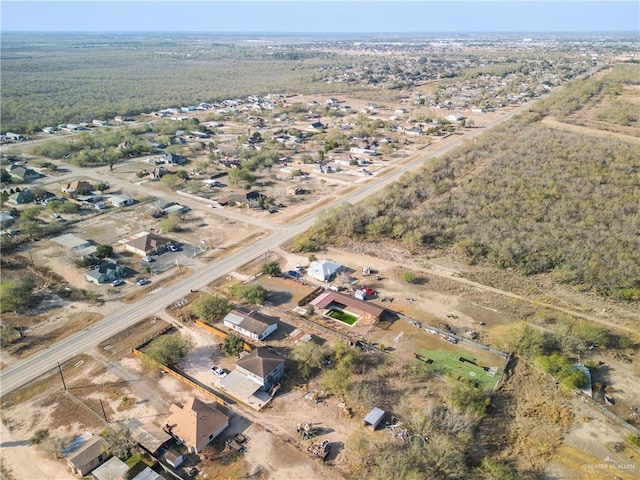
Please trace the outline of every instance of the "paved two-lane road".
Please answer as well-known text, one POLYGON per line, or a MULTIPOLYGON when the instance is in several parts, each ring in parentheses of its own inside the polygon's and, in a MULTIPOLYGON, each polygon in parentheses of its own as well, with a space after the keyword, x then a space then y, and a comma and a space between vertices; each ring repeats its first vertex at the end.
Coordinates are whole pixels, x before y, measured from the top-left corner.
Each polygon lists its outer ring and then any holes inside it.
MULTIPOLYGON (((296 222, 276 230, 271 234, 240 250, 226 258, 200 269, 188 278, 148 296, 136 303, 125 307, 118 313, 107 317, 84 330, 68 337, 53 345, 7 367, 0 371, 0 393, 4 395, 18 388, 56 368, 58 362, 62 363, 81 353, 88 351, 118 332, 163 309, 192 290, 202 289, 213 281, 237 269, 306 230, 313 224, 319 212, 315 212, 296 222)), ((508 120, 528 106, 523 106, 508 113, 491 123, 483 129, 478 129, 459 137, 445 145, 386 176, 378 178, 341 199, 327 204, 327 208, 347 202, 355 204, 374 194, 397 179, 406 172, 420 168, 427 158, 440 156, 459 146, 463 141, 476 136, 486 129, 495 126, 508 120)))

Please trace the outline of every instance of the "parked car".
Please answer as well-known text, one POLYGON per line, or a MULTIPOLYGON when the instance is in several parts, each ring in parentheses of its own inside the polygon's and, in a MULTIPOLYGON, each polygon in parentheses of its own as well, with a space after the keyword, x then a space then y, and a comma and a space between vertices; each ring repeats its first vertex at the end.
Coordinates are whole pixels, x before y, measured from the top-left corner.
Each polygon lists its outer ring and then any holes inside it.
POLYGON ((294 270, 289 270, 287 273, 291 278, 298 279, 302 277, 302 275, 301 273, 294 270))
POLYGON ((170 245, 172 244, 166 246, 167 250, 171 251, 172 252, 177 252, 178 250, 178 248, 174 245, 170 245))
POLYGON ((214 365, 211 369, 214 374, 219 378, 221 379, 226 377, 228 374, 225 370, 214 365))
POLYGON ((143 257, 142 261, 148 263, 150 263, 154 261, 154 259, 152 257, 146 256, 144 257, 143 257))
POLYGON ((125 282, 121 279, 116 279, 111 282, 111 286, 115 287, 120 285, 124 283, 125 282))
POLYGON ((141 278, 137 280, 136 284, 140 286, 142 286, 148 284, 150 281, 146 278, 141 278))

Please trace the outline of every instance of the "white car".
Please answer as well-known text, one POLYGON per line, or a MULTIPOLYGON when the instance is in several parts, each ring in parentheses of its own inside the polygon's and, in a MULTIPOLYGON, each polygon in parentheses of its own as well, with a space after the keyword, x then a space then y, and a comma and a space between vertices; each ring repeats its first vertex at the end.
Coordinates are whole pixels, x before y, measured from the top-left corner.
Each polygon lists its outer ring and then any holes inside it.
POLYGON ((174 245, 167 245, 166 249, 172 252, 177 252, 178 250, 178 248, 174 245))
POLYGON ((150 263, 154 261, 152 257, 146 256, 142 258, 143 262, 150 263))
POLYGON ((150 281, 146 278, 141 278, 135 283, 139 286, 142 286, 148 284, 149 282, 150 281))
POLYGON ((216 366, 213 366, 211 369, 214 374, 219 378, 221 379, 226 377, 228 374, 225 370, 216 366))
POLYGON ((115 287, 120 285, 124 283, 123 280, 119 279, 116 279, 111 282, 111 286, 115 287))

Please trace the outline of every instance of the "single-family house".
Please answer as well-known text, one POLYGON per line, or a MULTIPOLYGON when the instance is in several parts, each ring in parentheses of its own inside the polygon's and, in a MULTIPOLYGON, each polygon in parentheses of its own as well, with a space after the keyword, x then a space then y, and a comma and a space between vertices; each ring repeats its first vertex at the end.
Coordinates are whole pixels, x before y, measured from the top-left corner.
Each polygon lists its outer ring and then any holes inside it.
POLYGON ((318 122, 311 123, 307 128, 308 131, 323 131, 325 127, 323 123, 318 121, 318 122))
POLYGON ((109 198, 111 204, 116 207, 121 207, 131 205, 135 202, 134 201, 131 197, 124 195, 115 195, 109 198))
POLYGON ((162 160, 164 160, 167 164, 172 165, 182 165, 186 164, 187 160, 186 157, 173 153, 167 152, 162 156, 162 160))
POLYGON ((104 462, 108 458, 108 454, 103 451, 103 440, 101 436, 94 435, 73 451, 67 455, 67 462, 73 474, 83 477, 104 462))
POLYGON ((180 214, 188 212, 190 209, 190 207, 183 205, 180 204, 176 202, 170 202, 161 207, 161 208, 164 213, 168 215, 172 213, 176 213, 180 214))
POLYGON ((239 204, 253 202, 258 201, 266 196, 257 191, 253 190, 243 194, 232 194, 228 195, 227 199, 234 202, 239 204))
POLYGON ((275 317, 268 316, 254 310, 248 312, 241 309, 234 309, 224 317, 223 322, 224 326, 237 332, 244 336, 257 341, 262 341, 272 333, 277 330, 279 319, 275 317))
POLYGON ((308 303, 312 305, 318 310, 327 313, 333 310, 337 310, 354 314, 360 318, 364 318, 371 322, 375 322, 379 320, 385 312, 385 308, 375 304, 331 290, 322 293, 308 303))
POLYGON ((169 239, 157 234, 146 232, 141 232, 131 240, 124 244, 125 250, 141 256, 146 256, 164 251, 168 245, 173 242, 169 239))
POLYGON ((127 480, 127 475, 129 471, 129 468, 125 462, 114 456, 92 471, 91 474, 96 480, 127 480))
POLYGON ((257 347, 250 354, 236 362, 236 370, 241 374, 259 384, 263 391, 269 391, 284 375, 284 368, 285 364, 284 359, 279 356, 266 347, 257 347))
POLYGON ((12 164, 9 169, 10 175, 19 182, 26 183, 39 178, 43 176, 43 175, 36 171, 23 165, 17 164, 12 164))
POLYGON ((170 407, 172 413, 169 417, 166 422, 165 428, 169 434, 187 446, 190 452, 194 453, 198 453, 226 429, 229 425, 229 417, 213 406, 205 403, 194 397, 187 405, 182 406, 174 404, 170 407))
POLYGON ((342 265, 332 262, 329 260, 318 260, 311 262, 307 270, 307 275, 317 280, 325 282, 331 281, 342 269, 344 267, 342 265))
POLYGON ((89 194, 93 190, 93 186, 88 181, 80 180, 74 180, 66 185, 62 190, 64 192, 69 194, 76 195, 89 194))
POLYGON ((101 265, 91 270, 86 273, 86 279, 91 282, 99 285, 112 281, 124 275, 125 271, 125 268, 115 263, 109 262, 101 265))
POLYGON ((445 117, 445 120, 452 123, 458 123, 465 119, 465 117, 459 114, 452 114, 445 117))
POLYGON ((22 190, 24 191, 17 192, 9 196, 9 202, 15 204, 25 204, 33 202, 35 199, 35 197, 31 191, 27 190, 22 190))

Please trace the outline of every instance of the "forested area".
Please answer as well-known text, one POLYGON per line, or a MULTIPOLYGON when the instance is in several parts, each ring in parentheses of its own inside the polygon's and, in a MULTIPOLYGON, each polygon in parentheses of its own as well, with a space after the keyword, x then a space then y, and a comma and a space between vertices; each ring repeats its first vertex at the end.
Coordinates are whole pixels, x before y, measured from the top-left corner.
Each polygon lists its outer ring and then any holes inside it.
POLYGON ((313 80, 314 66, 332 61, 319 52, 314 55, 322 58, 305 58, 311 55, 278 55, 268 56, 252 48, 244 48, 230 44, 205 43, 196 45, 188 38, 119 42, 105 39, 105 43, 97 44, 95 38, 89 39, 73 37, 64 42, 59 41, 25 46, 16 41, 14 46, 11 40, 3 39, 1 88, 3 100, 1 119, 3 130, 29 132, 64 123, 90 122, 94 119, 108 119, 118 115, 131 115, 163 108, 197 104, 203 102, 256 94, 279 93, 303 93, 312 89, 317 92, 329 87, 313 80))
POLYGON ((561 282, 573 285, 582 290, 625 300, 640 300, 640 258, 638 194, 640 185, 640 146, 612 139, 596 138, 549 128, 537 122, 536 116, 525 115, 505 127, 492 131, 445 157, 429 160, 428 165, 418 174, 405 176, 374 199, 357 206, 346 205, 326 213, 311 230, 294 240, 293 248, 300 251, 317 249, 324 244, 383 238, 397 240, 413 251, 456 246, 472 263, 487 261, 501 268, 514 268, 527 275, 550 272, 561 282))

